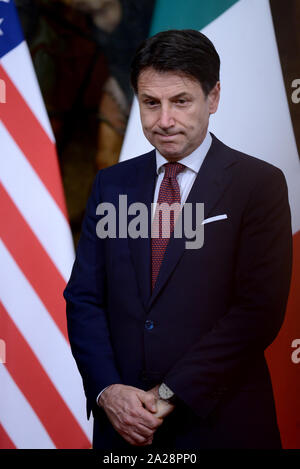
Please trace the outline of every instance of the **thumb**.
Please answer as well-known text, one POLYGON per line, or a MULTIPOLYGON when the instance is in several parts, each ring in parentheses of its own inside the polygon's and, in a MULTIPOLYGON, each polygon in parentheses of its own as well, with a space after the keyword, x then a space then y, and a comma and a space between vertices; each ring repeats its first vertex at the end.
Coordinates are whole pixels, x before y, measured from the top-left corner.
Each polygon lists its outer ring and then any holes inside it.
POLYGON ((146 409, 154 413, 157 411, 156 397, 155 396, 152 392, 144 392, 142 396, 141 395, 141 399, 144 404, 146 409))

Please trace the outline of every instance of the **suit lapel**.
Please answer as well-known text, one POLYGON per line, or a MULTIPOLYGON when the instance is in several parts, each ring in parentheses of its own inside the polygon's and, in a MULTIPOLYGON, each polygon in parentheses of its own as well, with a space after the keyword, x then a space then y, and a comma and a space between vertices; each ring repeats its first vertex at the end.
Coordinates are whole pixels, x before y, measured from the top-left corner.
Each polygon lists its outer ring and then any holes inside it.
MULTIPOLYGON (((185 203, 192 203, 193 205, 197 202, 204 202, 204 216, 206 219, 222 195, 224 191, 231 181, 231 172, 229 168, 236 160, 232 152, 217 139, 213 135, 213 140, 210 148, 205 158, 187 199, 185 203)), ((149 310, 154 301, 164 286, 180 259, 184 252, 186 239, 184 235, 180 238, 175 238, 171 236, 160 270, 154 289, 147 305, 147 309, 149 310)))
MULTIPOLYGON (((128 205, 137 202, 143 203, 147 207, 148 215, 148 233, 150 232, 151 224, 151 204, 153 201, 156 178, 156 164, 155 151, 153 150, 147 159, 146 164, 142 164, 136 167, 135 177, 133 183, 133 189, 127 192, 128 194, 128 205)), ((131 253, 133 263, 136 273, 137 282, 142 302, 145 308, 149 300, 151 293, 151 239, 149 235, 145 238, 132 239, 129 235, 129 246, 131 253)))

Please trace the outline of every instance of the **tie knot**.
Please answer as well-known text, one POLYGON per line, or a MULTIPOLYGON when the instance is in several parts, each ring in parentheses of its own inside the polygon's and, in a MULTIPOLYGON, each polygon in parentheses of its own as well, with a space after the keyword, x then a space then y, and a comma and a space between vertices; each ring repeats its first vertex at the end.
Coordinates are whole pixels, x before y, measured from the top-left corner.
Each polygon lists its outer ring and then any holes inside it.
POLYGON ((176 178, 177 175, 185 169, 185 166, 179 163, 175 162, 174 163, 172 162, 173 163, 168 163, 164 165, 165 169, 165 172, 164 177, 167 178, 176 178))

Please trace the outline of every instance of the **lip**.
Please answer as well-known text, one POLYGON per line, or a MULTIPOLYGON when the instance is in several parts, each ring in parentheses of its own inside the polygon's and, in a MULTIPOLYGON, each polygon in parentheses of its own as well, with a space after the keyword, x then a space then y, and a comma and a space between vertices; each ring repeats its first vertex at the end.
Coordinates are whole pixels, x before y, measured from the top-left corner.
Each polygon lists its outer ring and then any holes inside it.
POLYGON ((173 138, 179 135, 179 133, 171 134, 158 134, 160 133, 157 134, 159 138, 163 140, 168 140, 166 141, 170 140, 175 139, 173 138))

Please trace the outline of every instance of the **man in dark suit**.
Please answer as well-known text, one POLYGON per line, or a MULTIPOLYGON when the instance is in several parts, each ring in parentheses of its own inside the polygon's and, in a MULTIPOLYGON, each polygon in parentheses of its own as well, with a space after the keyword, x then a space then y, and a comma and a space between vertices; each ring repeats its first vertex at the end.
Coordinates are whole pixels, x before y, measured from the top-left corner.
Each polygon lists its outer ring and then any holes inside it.
POLYGON ((138 50, 132 64, 132 84, 138 98, 144 134, 156 149, 148 153, 98 172, 88 203, 73 271, 65 293, 69 334, 72 350, 82 377, 87 400, 88 416, 93 410, 94 420, 93 448, 126 448, 151 444, 155 448, 280 448, 280 437, 277 425, 271 382, 263 351, 275 338, 282 324, 289 290, 291 267, 291 226, 286 181, 281 171, 268 163, 229 148, 208 132, 209 115, 217 111, 220 93, 219 57, 212 43, 198 31, 165 31, 147 40, 138 50), (138 237, 137 219, 135 235, 129 230, 124 234, 124 209, 130 226, 138 206, 148 209, 138 221, 161 228, 165 221, 150 210, 152 203, 181 204, 183 217, 171 216, 168 221, 169 235, 154 237, 149 230, 138 237), (186 248, 189 235, 175 236, 176 221, 182 223, 188 203, 192 208, 190 225, 199 229, 196 206, 204 203, 204 220, 200 219, 200 227, 204 228, 204 244, 195 248, 186 248), (126 195, 127 213, 120 201, 120 195, 126 195), (106 217, 111 206, 117 219, 106 217), (103 235, 105 224, 111 228, 103 235))

